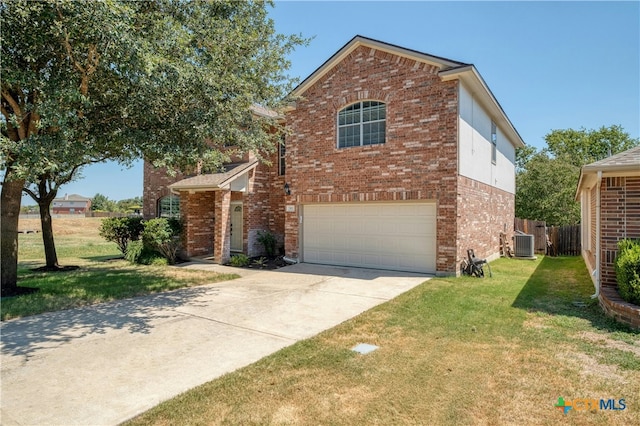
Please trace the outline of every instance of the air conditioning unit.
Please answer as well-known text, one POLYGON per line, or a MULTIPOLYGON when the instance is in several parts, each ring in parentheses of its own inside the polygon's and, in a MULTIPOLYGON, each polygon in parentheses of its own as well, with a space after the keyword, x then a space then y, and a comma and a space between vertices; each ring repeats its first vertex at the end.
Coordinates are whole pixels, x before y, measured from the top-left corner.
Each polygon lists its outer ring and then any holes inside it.
POLYGON ((515 257, 528 258, 535 258, 534 235, 525 234, 517 231, 514 237, 514 245, 515 257))

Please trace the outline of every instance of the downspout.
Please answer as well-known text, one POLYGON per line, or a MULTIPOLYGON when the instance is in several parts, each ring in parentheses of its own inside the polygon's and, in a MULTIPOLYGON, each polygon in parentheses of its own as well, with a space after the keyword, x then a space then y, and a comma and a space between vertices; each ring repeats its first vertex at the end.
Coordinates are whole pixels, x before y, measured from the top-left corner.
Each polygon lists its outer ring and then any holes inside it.
POLYGON ((595 277, 595 293, 590 297, 594 299, 599 297, 601 281, 601 230, 600 215, 601 205, 601 187, 602 171, 598 171, 597 174, 596 199, 596 267, 594 271, 595 277))

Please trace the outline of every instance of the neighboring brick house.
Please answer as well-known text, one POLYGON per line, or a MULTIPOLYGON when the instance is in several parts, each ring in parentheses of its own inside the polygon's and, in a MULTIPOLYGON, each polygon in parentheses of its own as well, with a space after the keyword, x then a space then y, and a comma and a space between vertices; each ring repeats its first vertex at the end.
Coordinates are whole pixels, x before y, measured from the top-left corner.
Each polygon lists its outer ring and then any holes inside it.
POLYGON ((627 238, 640 238, 640 146, 639 146, 582 167, 576 198, 581 203, 582 245, 582 254, 595 286, 596 292, 601 304, 611 315, 619 317, 626 311, 629 321, 624 321, 640 328, 640 309, 628 306, 617 295, 617 283, 614 266, 618 241, 627 238), (622 314, 616 314, 610 310, 619 309, 622 314))
POLYGON ((70 194, 72 195, 65 194, 65 196, 61 198, 56 198, 52 201, 52 205, 51 209, 53 214, 84 214, 90 211, 91 207, 91 199, 77 194, 70 194))
MULTIPOLYGON (((515 149, 525 144, 473 65, 437 57, 358 36, 345 45, 292 92, 298 100, 284 114, 289 133, 286 137, 284 163, 274 156, 272 168, 246 159, 243 164, 227 172, 232 182, 247 183, 240 191, 230 185, 212 187, 222 176, 193 177, 191 189, 186 179, 171 186, 180 193, 181 211, 188 228, 187 251, 189 255, 211 255, 218 261, 225 261, 232 250, 241 248, 238 240, 233 248, 230 217, 240 205, 244 216, 242 250, 250 255, 258 252, 254 236, 258 229, 268 229, 283 238, 286 256, 304 262, 414 271, 446 275, 457 274, 467 249, 473 248, 478 256, 492 259, 499 255, 499 234, 513 232, 515 187, 515 149), (285 184, 291 194, 284 195, 285 184)), ((145 216, 157 214, 157 199, 169 194, 167 177, 159 176, 147 165, 145 169, 145 216)))

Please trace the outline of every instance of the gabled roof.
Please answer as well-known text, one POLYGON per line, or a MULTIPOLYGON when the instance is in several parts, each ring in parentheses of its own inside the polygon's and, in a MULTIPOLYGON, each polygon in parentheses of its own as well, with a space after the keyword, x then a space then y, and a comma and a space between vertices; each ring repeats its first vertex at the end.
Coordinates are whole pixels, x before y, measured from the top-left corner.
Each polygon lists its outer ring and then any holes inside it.
POLYGON ((65 193, 65 196, 56 198, 52 201, 54 202, 75 201, 81 201, 83 202, 90 201, 93 199, 86 197, 82 196, 78 194, 74 194, 66 195, 65 193))
POLYGON ((640 176, 640 146, 638 146, 592 163, 582 166, 579 180, 576 191, 576 200, 579 200, 582 187, 591 188, 597 181, 599 172, 604 176, 610 177, 615 176, 640 176))
POLYGON ((397 55, 420 61, 437 67, 441 69, 447 69, 470 65, 462 62, 455 61, 405 48, 358 35, 357 35, 346 44, 326 61, 309 76, 298 85, 292 92, 295 95, 300 95, 338 63, 360 46, 366 46, 397 55))
POLYGON ((477 97, 478 101, 485 107, 500 128, 508 137, 516 147, 524 147, 524 142, 500 105, 476 69, 474 65, 428 54, 357 35, 326 61, 292 91, 292 95, 300 96, 334 67, 356 49, 360 46, 364 46, 421 62, 437 67, 442 81, 447 81, 456 79, 465 83, 477 97))
POLYGON ((209 174, 204 174, 184 179, 170 185, 169 188, 175 191, 195 191, 229 189, 230 185, 234 180, 238 179, 258 165, 258 160, 256 159, 247 163, 236 163, 224 165, 224 172, 209 174))

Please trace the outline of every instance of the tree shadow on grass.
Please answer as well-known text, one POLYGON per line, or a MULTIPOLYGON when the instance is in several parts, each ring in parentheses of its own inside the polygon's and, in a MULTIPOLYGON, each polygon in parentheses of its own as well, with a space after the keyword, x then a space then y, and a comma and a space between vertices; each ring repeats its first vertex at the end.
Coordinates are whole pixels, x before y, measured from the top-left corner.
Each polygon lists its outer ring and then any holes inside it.
POLYGON ((598 300, 591 297, 595 290, 582 258, 577 256, 563 256, 555 257, 545 256, 518 295, 511 306, 533 312, 541 312, 556 316, 563 316, 580 318, 588 321, 597 329, 608 332, 623 331, 628 332, 633 330, 626 326, 605 315, 598 304, 598 300))
POLYGON ((206 300, 198 300, 200 296, 217 296, 219 289, 212 287, 192 287, 172 291, 61 311, 47 313, 4 322, 0 325, 1 333, 0 350, 2 355, 31 357, 36 355, 39 351, 52 349, 90 335, 103 335, 114 330, 126 330, 130 333, 148 334, 158 323, 183 317, 176 309, 183 306, 207 306, 206 300))

